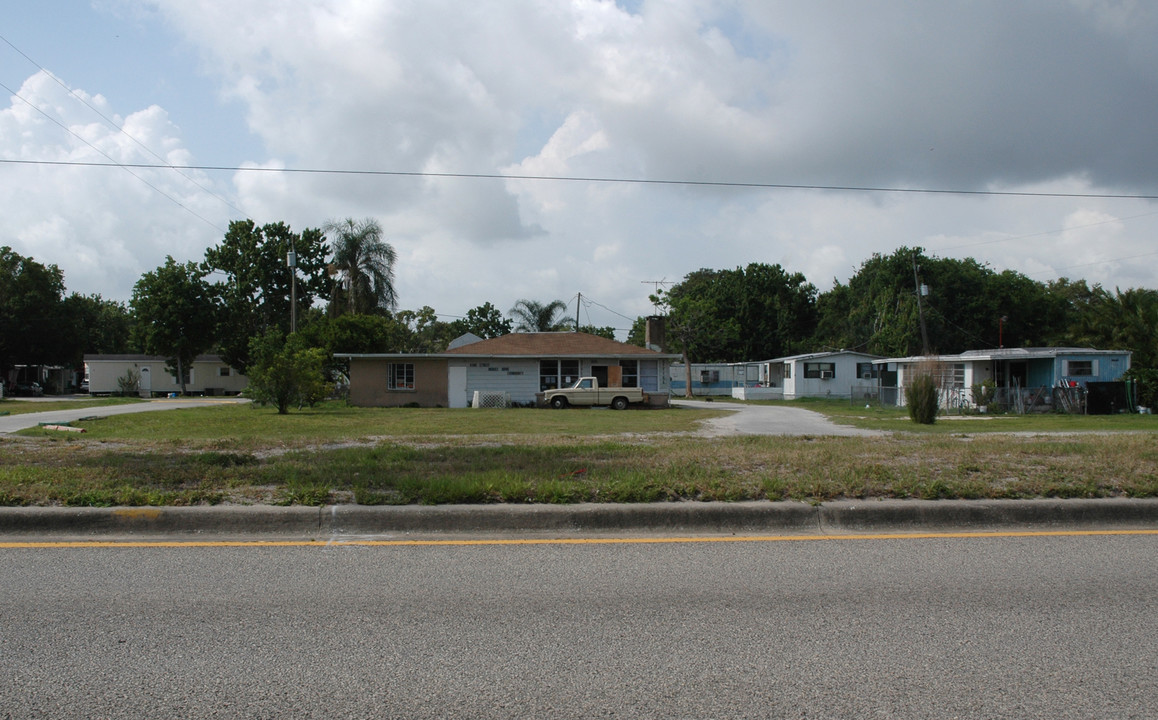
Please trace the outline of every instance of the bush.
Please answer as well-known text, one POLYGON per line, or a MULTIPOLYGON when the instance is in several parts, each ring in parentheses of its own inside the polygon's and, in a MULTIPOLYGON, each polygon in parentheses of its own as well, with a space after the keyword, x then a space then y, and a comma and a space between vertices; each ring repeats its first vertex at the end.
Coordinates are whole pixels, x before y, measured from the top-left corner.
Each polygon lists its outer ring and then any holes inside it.
POLYGON ((1132 368, 1124 375, 1126 379, 1135 381, 1136 401, 1138 405, 1151 408, 1158 408, 1158 369, 1148 368, 1132 368))
POLYGON ((995 399, 996 391, 996 385, 994 379, 985 379, 980 383, 971 385, 973 403, 979 407, 991 405, 995 399))
POLYGON ((140 373, 136 370, 131 368, 126 371, 125 375, 118 378, 117 382, 119 394, 123 396, 135 396, 139 394, 140 386, 140 373))
POLYGON ((285 340, 279 331, 273 330, 264 335, 253 338, 250 343, 250 353, 253 360, 248 372, 249 382, 247 394, 261 404, 275 404, 279 414, 287 414, 290 405, 295 403, 300 407, 305 404, 312 406, 329 394, 331 387, 325 381, 323 370, 325 352, 318 348, 305 347, 300 336, 292 335, 285 340))
POLYGON ((904 390, 909 415, 913 422, 932 425, 935 421, 939 406, 939 393, 936 381, 931 374, 920 374, 913 378, 904 390))

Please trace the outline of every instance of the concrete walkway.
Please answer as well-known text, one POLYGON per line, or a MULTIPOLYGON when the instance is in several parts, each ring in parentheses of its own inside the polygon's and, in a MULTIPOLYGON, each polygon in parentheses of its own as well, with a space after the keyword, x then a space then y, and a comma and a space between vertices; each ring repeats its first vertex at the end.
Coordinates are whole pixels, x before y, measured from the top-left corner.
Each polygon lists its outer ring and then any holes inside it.
POLYGON ((63 424, 89 417, 100 417, 124 414, 227 404, 246 403, 250 400, 234 397, 220 398, 192 398, 156 399, 145 402, 122 405, 98 406, 88 405, 74 409, 70 409, 0 416, 0 434, 12 433, 21 430, 35 427, 43 423, 63 424))
POLYGON ((799 408, 780 406, 754 405, 725 402, 714 402, 674 398, 670 401, 674 406, 716 410, 728 410, 731 414, 705 422, 702 434, 714 437, 740 435, 819 436, 851 436, 864 437, 881 436, 887 434, 880 431, 866 430, 835 424, 819 413, 799 408))

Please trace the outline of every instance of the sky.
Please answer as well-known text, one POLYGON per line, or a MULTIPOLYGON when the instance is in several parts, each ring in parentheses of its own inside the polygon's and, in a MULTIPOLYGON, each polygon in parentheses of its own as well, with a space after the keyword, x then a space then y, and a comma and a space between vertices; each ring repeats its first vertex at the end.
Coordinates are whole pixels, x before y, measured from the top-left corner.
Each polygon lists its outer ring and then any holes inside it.
POLYGON ((856 0, 497 0, 483 4, 450 0, 50 0, 0 0, 0 244, 62 269, 68 291, 127 301, 139 276, 173 258, 200 261, 234 220, 284 221, 298 231, 348 217, 377 219, 397 252, 396 285, 401 309, 431 306, 448 321, 487 301, 506 312, 518 299, 564 300, 584 324, 617 327, 622 340, 635 317, 655 311, 648 295, 700 268, 727 269, 768 262, 805 275, 821 292, 847 281, 870 256, 916 245, 939 257, 969 258, 1041 281, 1067 276, 1112 288, 1158 287, 1158 4, 1134 0, 863 2, 856 0))

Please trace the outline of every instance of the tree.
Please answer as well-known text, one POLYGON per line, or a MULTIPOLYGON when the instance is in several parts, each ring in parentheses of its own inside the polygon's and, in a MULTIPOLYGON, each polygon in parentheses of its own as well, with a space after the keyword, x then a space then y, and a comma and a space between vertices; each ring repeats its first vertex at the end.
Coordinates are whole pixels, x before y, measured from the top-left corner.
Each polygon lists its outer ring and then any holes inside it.
POLYGON ((461 334, 453 324, 438 320, 435 310, 429 306, 424 306, 417 311, 403 310, 395 314, 395 319, 410 331, 401 351, 411 353, 434 353, 444 351, 454 337, 461 334))
POLYGON ((384 240, 382 227, 372 217, 358 221, 348 218, 341 221, 331 221, 325 224, 325 232, 332 237, 333 259, 330 267, 334 280, 331 298, 330 311, 333 316, 348 313, 371 314, 382 311, 393 311, 397 304, 394 282, 394 266, 396 255, 394 248, 384 240))
POLYGON ((204 272, 194 263, 179 264, 169 255, 164 265, 143 275, 135 285, 130 303, 135 319, 133 331, 135 340, 145 352, 166 357, 171 370, 180 382, 182 394, 187 392, 188 372, 196 356, 214 346, 214 332, 217 322, 217 308, 212 290, 203 278, 204 272))
POLYGON ((566 304, 559 299, 546 304, 526 299, 519 299, 509 312, 515 322, 515 331, 520 332, 551 332, 565 330, 572 327, 572 321, 568 318, 559 315, 566 310, 566 304))
POLYGON ((82 363, 84 354, 125 354, 133 351, 132 334, 133 318, 127 306, 121 302, 103 299, 99 294, 85 296, 73 293, 64 300, 64 313, 66 318, 71 352, 70 362, 77 367, 82 363))
POLYGON ((231 222, 222 242, 206 252, 203 271, 219 273, 223 276, 213 287, 222 306, 221 322, 217 332, 222 359, 240 372, 246 373, 249 361, 249 339, 276 328, 287 334, 291 331, 291 319, 295 310, 291 305, 291 296, 296 296, 296 312, 300 319, 317 298, 329 289, 326 258, 328 250, 321 230, 308 228, 299 234, 293 232, 289 226, 281 222, 258 226, 249 219, 231 222), (296 288, 292 286, 293 274, 287 264, 287 254, 292 248, 296 257, 296 288))
POLYGON ((511 333, 513 329, 513 322, 508 319, 495 307, 489 301, 469 310, 465 319, 459 323, 457 329, 461 330, 460 334, 468 332, 484 339, 489 339, 502 336, 511 333))
POLYGON ((615 340, 615 328, 611 326, 598 327, 591 325, 579 326, 578 331, 584 333, 601 337, 612 340, 615 340))
POLYGON ((289 407, 295 403, 300 407, 305 404, 313 405, 328 394, 330 387, 325 381, 324 368, 326 353, 321 348, 309 347, 300 336, 292 335, 286 340, 279 330, 273 329, 251 340, 250 354, 253 359, 246 393, 259 403, 276 405, 279 414, 288 414, 289 407))
POLYGON ((29 257, 23 257, 6 246, 0 248, 0 376, 5 376, 15 364, 62 364, 72 360, 71 343, 66 323, 63 274, 56 265, 44 265, 29 257))

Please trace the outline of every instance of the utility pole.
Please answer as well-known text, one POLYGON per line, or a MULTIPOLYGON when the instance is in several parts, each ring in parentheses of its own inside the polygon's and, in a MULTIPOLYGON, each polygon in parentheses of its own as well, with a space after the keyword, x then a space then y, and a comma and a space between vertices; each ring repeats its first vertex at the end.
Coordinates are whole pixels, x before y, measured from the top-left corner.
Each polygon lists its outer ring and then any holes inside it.
POLYGON ((915 252, 912 259, 916 294, 922 340, 923 352, 924 355, 929 355, 929 347, 926 327, 921 300, 923 289, 918 277, 918 267, 916 261, 915 252))
POLYGON ((574 329, 575 332, 579 332, 580 322, 581 292, 577 294, 577 302, 575 322, 574 329))
POLYGON ((291 247, 287 255, 287 263, 291 276, 291 334, 296 331, 296 252, 291 243, 291 247))

